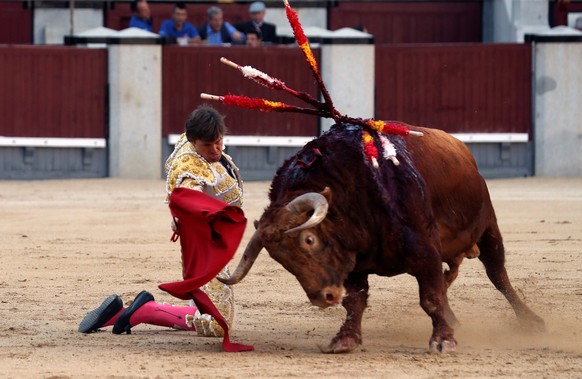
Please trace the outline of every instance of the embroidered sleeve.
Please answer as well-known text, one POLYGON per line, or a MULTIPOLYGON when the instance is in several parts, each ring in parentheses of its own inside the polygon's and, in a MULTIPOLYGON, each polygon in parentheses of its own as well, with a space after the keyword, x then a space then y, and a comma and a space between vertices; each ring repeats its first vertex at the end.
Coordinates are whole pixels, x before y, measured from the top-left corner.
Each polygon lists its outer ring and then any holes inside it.
POLYGON ((193 150, 190 143, 186 141, 181 147, 176 150, 168 160, 167 164, 166 195, 166 202, 174 188, 183 187, 201 190, 206 185, 214 185, 216 181, 215 175, 207 163, 196 153, 193 150))
POLYGON ((198 191, 203 191, 203 186, 197 181, 191 178, 185 177, 181 182, 179 186, 176 187, 186 188, 198 191))

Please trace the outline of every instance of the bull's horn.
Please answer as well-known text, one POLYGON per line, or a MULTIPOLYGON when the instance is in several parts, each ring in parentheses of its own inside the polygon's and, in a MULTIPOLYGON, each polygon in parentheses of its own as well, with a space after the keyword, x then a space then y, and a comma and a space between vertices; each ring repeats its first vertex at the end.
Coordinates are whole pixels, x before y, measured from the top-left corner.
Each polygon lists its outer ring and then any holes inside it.
POLYGON ((286 231, 286 234, 306 229, 317 225, 323 221, 327 214, 329 205, 327 199, 320 193, 311 192, 299 196, 290 202, 286 207, 289 212, 294 213, 298 213, 314 209, 313 215, 306 222, 301 225, 286 231))
POLYGON ((258 230, 254 232, 254 233, 246 247, 242 257, 234 273, 230 277, 226 278, 217 277, 217 279, 223 283, 228 285, 232 285, 238 283, 246 276, 256 259, 263 246, 259 234, 258 230))

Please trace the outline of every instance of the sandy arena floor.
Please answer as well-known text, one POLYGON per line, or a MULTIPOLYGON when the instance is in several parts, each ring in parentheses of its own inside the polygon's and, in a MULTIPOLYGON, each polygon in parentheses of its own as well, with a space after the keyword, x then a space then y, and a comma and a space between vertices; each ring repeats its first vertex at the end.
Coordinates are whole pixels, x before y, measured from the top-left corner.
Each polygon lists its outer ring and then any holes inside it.
MULTIPOLYGON (((133 335, 112 335, 110 328, 86 336, 76 332, 80 319, 112 292, 129 302, 142 288, 151 291, 159 301, 182 304, 157 288, 158 284, 181 279, 179 245, 170 242, 169 213, 163 201, 163 181, 134 181, 114 179, 55 181, 0 181, 0 378, 193 378, 197 377, 244 378, 290 377, 309 378, 427 378, 431 377, 486 378, 582 378, 582 179, 529 178, 488 181, 507 249, 507 267, 514 286, 534 311, 546 320, 548 333, 534 335, 520 331, 507 301, 491 286, 478 259, 464 261, 460 274, 450 291, 451 304, 462 324, 455 332, 459 344, 457 353, 444 355, 427 353, 432 324, 418 304, 417 283, 410 275, 391 278, 371 277, 370 301, 363 320, 364 345, 349 355, 323 355, 317 345, 326 345, 339 329, 345 315, 342 307, 322 311, 311 306, 297 281, 263 251, 248 277, 236 287, 238 314, 232 340, 255 345, 256 351, 244 353, 222 353, 220 339, 196 337, 193 333, 143 325, 133 328, 133 335)), ((258 218, 267 204, 268 182, 247 182, 245 212, 250 221, 258 218)), ((250 222, 242 246, 253 231, 250 222)), ((242 251, 241 247, 231 266, 235 265, 242 251)))

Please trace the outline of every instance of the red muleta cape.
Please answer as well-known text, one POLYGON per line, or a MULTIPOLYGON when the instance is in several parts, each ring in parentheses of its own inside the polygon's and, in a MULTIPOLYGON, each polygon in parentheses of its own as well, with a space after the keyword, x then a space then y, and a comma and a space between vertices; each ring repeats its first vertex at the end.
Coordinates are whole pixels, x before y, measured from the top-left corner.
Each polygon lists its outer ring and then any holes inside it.
POLYGON ((214 278, 224 268, 234 255, 241 241, 247 221, 241 208, 230 205, 198 191, 185 188, 175 188, 170 195, 169 205, 172 215, 179 220, 178 225, 178 232, 181 246, 184 281, 161 284, 159 288, 178 298, 185 300, 193 299, 201 313, 211 315, 224 330, 223 349, 228 352, 234 352, 254 350, 253 346, 230 342, 228 326, 224 318, 209 298, 200 288, 214 278))

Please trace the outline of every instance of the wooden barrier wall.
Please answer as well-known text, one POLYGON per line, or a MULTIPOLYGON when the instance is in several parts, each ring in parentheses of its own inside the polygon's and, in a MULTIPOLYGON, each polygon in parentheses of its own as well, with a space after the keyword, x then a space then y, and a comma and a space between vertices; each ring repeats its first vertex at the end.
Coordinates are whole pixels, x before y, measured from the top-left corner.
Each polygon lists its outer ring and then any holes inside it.
POLYGON ((386 44, 376 46, 376 110, 378 118, 404 121, 413 124, 437 128, 453 133, 530 133, 532 126, 532 80, 531 45, 511 44, 390 45, 386 44))
POLYGON ((344 27, 359 27, 374 35, 375 43, 379 44, 392 43, 437 43, 482 42, 482 1, 432 2, 412 2, 349 1, 345 2, 337 2, 335 6, 329 8, 329 29, 334 30, 344 27))
MULTIPOLYGON (((531 86, 531 53, 529 45, 381 45, 376 47, 376 117, 402 121, 443 129, 450 132, 498 132, 529 133, 532 125, 531 86)), ((0 47, 0 136, 104 138, 107 132, 106 86, 107 50, 51 46, 0 47)), ((250 65, 280 79, 292 88, 317 96, 318 90, 298 47, 279 46, 251 49, 243 47, 192 47, 164 46, 163 54, 163 136, 181 132, 185 118, 201 101, 198 95, 202 92, 221 95, 230 93, 281 101, 300 106, 306 104, 283 92, 267 89, 245 78, 238 71, 218 62, 224 56, 243 65, 250 65)), ((231 135, 269 135, 308 136, 318 134, 318 122, 315 117, 297 114, 267 113, 228 107, 216 102, 212 102, 227 118, 231 135)), ((315 56, 319 60, 320 50, 315 49, 315 56)))
POLYGON ((0 1, 0 44, 29 44, 33 42, 32 33, 33 12, 28 3, 16 1, 0 1))
POLYGON ((107 124, 106 104, 107 94, 107 51, 103 49, 95 49, 55 46, 33 46, 22 45, 16 46, 0 47, 0 136, 29 137, 94 138, 106 138, 107 124))
MULTIPOLYGON (((195 47, 163 46, 163 102, 163 135, 182 133, 186 116, 197 106, 204 102, 199 98, 202 92, 217 95, 233 94, 279 101, 303 107, 308 105, 285 92, 268 89, 246 78, 237 70, 220 63, 220 57, 225 57, 241 65, 249 65, 281 80, 290 88, 308 93, 317 99, 318 95, 317 86, 299 48, 295 46, 274 46, 258 48, 250 48, 242 46, 222 47, 201 46, 195 47)), ((293 113, 262 112, 226 106, 219 102, 209 102, 225 116, 230 135, 302 136, 316 136, 319 132, 319 121, 317 117, 293 113)), ((314 49, 314 57, 319 61, 320 49, 314 49)))

